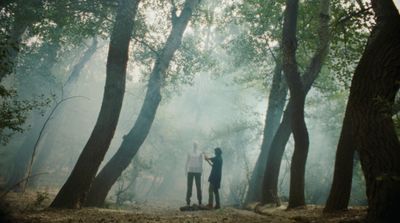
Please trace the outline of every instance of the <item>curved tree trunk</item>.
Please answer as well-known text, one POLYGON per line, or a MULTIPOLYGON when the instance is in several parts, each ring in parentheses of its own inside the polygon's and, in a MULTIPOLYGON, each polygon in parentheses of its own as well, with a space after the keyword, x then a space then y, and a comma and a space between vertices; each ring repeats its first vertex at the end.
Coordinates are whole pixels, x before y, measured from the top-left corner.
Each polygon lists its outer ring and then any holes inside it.
POLYGON ((282 74, 282 66, 279 58, 276 62, 272 84, 268 101, 268 105, 264 127, 262 144, 261 145, 261 150, 256 162, 254 169, 251 176, 249 187, 246 197, 245 203, 256 202, 261 201, 262 187, 262 182, 264 175, 264 169, 265 171, 270 146, 274 136, 279 126, 285 106, 287 93, 287 86, 282 74))
MULTIPOLYGON (((282 157, 291 132, 292 112, 293 102, 289 101, 283 116, 282 121, 272 141, 270 150, 267 161, 263 182, 262 203, 275 203, 280 204, 277 191, 278 184, 278 180, 282 157)), ((329 29, 329 10, 330 0, 321 0, 319 19, 318 37, 319 45, 310 62, 301 80, 303 86, 304 96, 305 97, 319 73, 322 67, 324 61, 328 53, 330 40, 329 29)), ((300 169, 303 161, 305 166, 305 160, 301 160, 307 157, 300 153, 300 159, 295 161, 300 161, 300 169)), ((299 176, 303 175, 304 179, 304 173, 298 172, 299 176)), ((292 177, 293 173, 291 173, 292 177)))
POLYGON ((355 149, 359 152, 362 168, 365 176, 368 202, 367 222, 381 223, 386 222, 400 222, 400 207, 398 203, 400 199, 400 144, 393 124, 392 112, 395 96, 399 89, 400 77, 400 15, 392 1, 384 1, 372 0, 372 5, 377 17, 376 24, 372 31, 362 57, 357 67, 351 84, 350 93, 345 115, 351 121, 350 128, 353 132, 353 138, 355 149))
POLYGON ((291 103, 291 127, 293 134, 295 143, 291 166, 290 191, 288 208, 296 207, 305 205, 304 190, 304 182, 305 166, 309 144, 309 138, 304 116, 305 93, 298 69, 296 58, 297 41, 296 37, 298 8, 298 0, 287 0, 286 5, 282 36, 283 64, 283 68, 290 93, 289 103, 291 103))
POLYGON ((183 34, 195 8, 196 8, 200 1, 198 0, 186 0, 182 11, 179 17, 176 16, 176 20, 173 23, 172 29, 161 53, 157 58, 150 76, 147 92, 139 115, 135 124, 128 134, 124 138, 122 143, 116 154, 111 159, 100 172, 95 179, 88 195, 88 199, 84 206, 102 206, 108 193, 112 186, 129 164, 137 152, 147 136, 155 117, 158 106, 161 100, 160 87, 161 89, 161 83, 171 60, 176 50, 179 48, 183 34))
POLYGON ((50 207, 59 208, 80 208, 84 201, 101 162, 108 148, 115 131, 122 105, 125 90, 126 70, 128 59, 129 44, 133 30, 134 20, 139 2, 139 0, 120 0, 115 22, 111 37, 107 61, 106 81, 103 100, 99 115, 93 131, 78 160, 71 174, 52 203, 50 207))

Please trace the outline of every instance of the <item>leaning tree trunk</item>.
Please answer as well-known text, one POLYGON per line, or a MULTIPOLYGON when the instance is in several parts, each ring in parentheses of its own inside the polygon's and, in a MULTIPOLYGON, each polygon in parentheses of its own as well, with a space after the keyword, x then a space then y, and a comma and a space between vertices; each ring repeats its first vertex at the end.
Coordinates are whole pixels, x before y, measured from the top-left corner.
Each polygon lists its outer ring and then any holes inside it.
POLYGON ((50 207, 61 208, 80 208, 84 201, 101 162, 108 148, 115 131, 122 105, 125 90, 126 70, 128 59, 129 43, 133 32, 134 20, 139 2, 139 0, 120 0, 115 22, 114 27, 112 31, 107 62, 106 77, 106 81, 102 104, 98 118, 93 131, 78 160, 71 174, 52 203, 50 207))
POLYGON ((345 116, 343 123, 342 129, 336 153, 335 165, 332 185, 325 208, 324 207, 324 212, 332 212, 336 211, 347 210, 348 205, 350 197, 353 172, 354 146, 355 146, 353 142, 354 138, 351 123, 350 116, 345 116))
POLYGON ((268 102, 268 105, 264 127, 262 144, 261 145, 261 150, 256 162, 254 169, 251 176, 250 181, 249 188, 246 195, 245 203, 256 202, 261 201, 260 193, 262 195, 262 182, 264 175, 264 171, 266 167, 267 160, 270 147, 273 138, 279 126, 280 122, 284 109, 286 101, 287 91, 287 86, 282 74, 282 67, 281 62, 277 59, 275 67, 273 79, 268 102))
POLYGON ((179 17, 175 15, 176 19, 173 23, 172 29, 161 53, 157 58, 150 76, 147 92, 144 101, 143 105, 134 126, 126 136, 124 136, 122 144, 115 155, 110 160, 100 172, 95 179, 89 193, 87 201, 84 205, 88 206, 102 206, 108 193, 112 186, 129 164, 137 152, 147 136, 156 114, 157 109, 161 100, 160 87, 161 89, 161 83, 171 60, 176 50, 179 48, 183 34, 192 15, 193 11, 197 6, 201 0, 186 0, 182 11, 179 17))
MULTIPOLYGON (((292 112, 293 101, 290 101, 286 107, 281 123, 272 141, 270 151, 268 157, 263 180, 262 203, 275 203, 280 204, 277 191, 278 185, 278 180, 282 157, 291 132, 292 112)), ((304 87, 304 97, 305 97, 319 73, 328 53, 330 40, 329 29, 329 10, 330 0, 321 0, 320 13, 319 12, 318 47, 311 60, 302 78, 302 83, 304 87)))
POLYGON ((386 222, 400 222, 400 207, 399 203, 400 197, 400 143, 396 134, 392 117, 392 112, 395 96, 400 86, 400 15, 392 1, 384 1, 372 0, 372 5, 377 17, 376 24, 373 29, 361 59, 357 67, 351 84, 350 93, 345 115, 351 122, 350 128, 353 132, 353 142, 360 156, 361 165, 365 176, 368 202, 367 222, 381 223, 386 222))

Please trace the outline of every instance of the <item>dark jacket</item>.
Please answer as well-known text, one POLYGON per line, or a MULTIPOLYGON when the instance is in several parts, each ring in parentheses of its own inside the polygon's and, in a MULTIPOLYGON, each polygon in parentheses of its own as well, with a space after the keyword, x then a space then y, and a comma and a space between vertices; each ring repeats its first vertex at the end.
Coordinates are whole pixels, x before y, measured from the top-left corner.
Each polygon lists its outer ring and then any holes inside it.
POLYGON ((219 155, 216 156, 209 159, 212 163, 212 169, 208 180, 215 188, 219 189, 222 175, 222 165, 223 161, 221 156, 219 155))

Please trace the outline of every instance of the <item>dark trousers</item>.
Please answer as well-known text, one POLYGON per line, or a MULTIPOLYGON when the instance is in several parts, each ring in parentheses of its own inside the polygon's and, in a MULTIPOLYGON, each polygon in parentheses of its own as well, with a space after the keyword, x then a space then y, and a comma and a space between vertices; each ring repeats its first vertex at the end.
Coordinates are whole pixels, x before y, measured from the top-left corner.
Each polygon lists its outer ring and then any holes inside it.
POLYGON ((197 173, 189 172, 187 175, 187 190, 186 199, 187 205, 190 205, 190 199, 192 195, 193 179, 195 179, 195 181, 197 192, 197 197, 199 204, 200 205, 202 201, 201 181, 201 173, 197 173))
POLYGON ((219 193, 219 189, 215 187, 211 182, 209 185, 209 196, 208 205, 212 206, 213 204, 213 195, 215 195, 216 207, 220 207, 220 200, 219 193))

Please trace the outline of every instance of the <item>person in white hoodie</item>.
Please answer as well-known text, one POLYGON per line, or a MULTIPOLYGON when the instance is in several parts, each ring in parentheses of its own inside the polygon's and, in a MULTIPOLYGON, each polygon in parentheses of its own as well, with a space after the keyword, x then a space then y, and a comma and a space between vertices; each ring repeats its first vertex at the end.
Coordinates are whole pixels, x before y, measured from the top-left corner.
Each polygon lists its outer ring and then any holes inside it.
POLYGON ((186 202, 189 207, 190 203, 190 201, 192 194, 193 180, 194 178, 195 182, 197 193, 197 197, 199 205, 201 205, 202 201, 201 179, 203 158, 203 154, 198 150, 198 146, 197 142, 193 142, 193 150, 188 154, 186 164, 185 171, 187 178, 187 185, 186 202))

